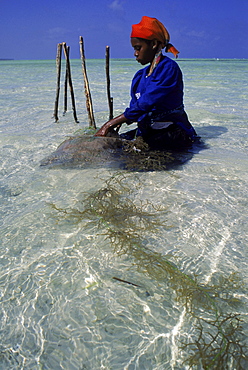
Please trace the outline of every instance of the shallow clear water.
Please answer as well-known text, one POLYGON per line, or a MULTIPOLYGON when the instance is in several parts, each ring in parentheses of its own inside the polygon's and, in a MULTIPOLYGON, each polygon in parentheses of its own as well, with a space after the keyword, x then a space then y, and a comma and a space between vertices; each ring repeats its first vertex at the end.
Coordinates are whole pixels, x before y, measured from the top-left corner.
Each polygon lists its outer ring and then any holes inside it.
MULTIPOLYGON (((54 61, 1 61, 0 103, 1 109, 0 127, 1 157, 0 211, 1 215, 0 276, 0 369, 189 369, 191 355, 196 359, 191 364, 193 369, 219 368, 218 362, 223 352, 228 352, 222 369, 239 369, 247 367, 246 359, 229 355, 225 342, 214 355, 205 351, 211 333, 220 333, 212 347, 216 349, 228 330, 221 321, 224 314, 240 315, 244 322, 239 332, 242 344, 247 333, 247 202, 248 66, 247 60, 178 60, 184 74, 185 88, 185 107, 192 123, 206 145, 206 149, 196 152, 190 161, 169 171, 137 172, 120 171, 103 162, 101 168, 50 169, 39 166, 41 160, 52 152, 67 137, 88 126, 80 60, 72 60, 71 65, 79 124, 74 123, 71 109, 63 116, 62 89, 58 124, 54 123, 53 114, 56 84, 56 67, 54 61), (188 346, 182 349, 182 343, 197 343, 202 345, 188 346), (203 329, 200 339, 198 327, 203 329)), ((116 115, 128 105, 130 80, 138 67, 133 60, 112 60, 111 65, 111 87, 116 115)), ((109 118, 105 87, 104 60, 88 60, 87 67, 96 120, 98 127, 109 118)))

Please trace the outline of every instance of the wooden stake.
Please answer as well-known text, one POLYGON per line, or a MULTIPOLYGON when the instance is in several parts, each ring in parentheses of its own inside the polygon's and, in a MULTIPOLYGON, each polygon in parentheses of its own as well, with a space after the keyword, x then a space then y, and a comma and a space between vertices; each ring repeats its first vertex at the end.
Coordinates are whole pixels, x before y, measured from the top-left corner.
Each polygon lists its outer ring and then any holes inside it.
POLYGON ((56 67, 57 65, 57 85, 55 102, 54 113, 55 122, 57 122, 59 120, 58 115, 58 106, 59 100, 60 86, 61 68, 61 55, 62 45, 60 42, 57 46, 56 67))
POLYGON ((72 106, 73 113, 75 122, 77 123, 79 122, 77 119, 76 110, 74 94, 72 82, 70 66, 69 56, 68 53, 66 44, 64 41, 63 46, 66 62, 66 68, 68 75, 68 81, 70 89, 71 94, 72 106))
MULTIPOLYGON (((63 114, 64 116, 67 111, 67 95, 68 79, 68 71, 66 67, 65 77, 64 88, 64 110, 63 114)), ((68 59, 69 57, 70 47, 68 45, 67 49, 68 59)))
POLYGON ((106 46, 106 73, 107 89, 107 93, 109 108, 109 120, 113 119, 113 97, 111 97, 110 86, 110 79, 109 66, 110 50, 109 46, 106 46))
POLYGON ((85 60, 84 45, 83 38, 81 35, 79 39, 80 47, 80 51, 82 63, 82 69, 84 78, 84 82, 86 99, 86 107, 88 112, 89 122, 89 127, 94 127, 92 128, 96 129, 96 126, 94 117, 93 108, 90 90, 89 88, 89 84, 87 76, 85 60))

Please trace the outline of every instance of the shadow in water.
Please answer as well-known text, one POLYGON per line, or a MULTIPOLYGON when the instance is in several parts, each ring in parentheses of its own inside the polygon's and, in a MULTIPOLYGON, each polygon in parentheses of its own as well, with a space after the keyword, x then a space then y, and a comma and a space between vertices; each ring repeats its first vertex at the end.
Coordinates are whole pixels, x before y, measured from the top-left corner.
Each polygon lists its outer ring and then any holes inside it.
POLYGON ((41 161, 40 165, 52 168, 60 167, 61 168, 95 168, 104 166, 114 168, 132 171, 156 171, 176 169, 193 158, 193 156, 202 150, 208 148, 204 141, 206 139, 220 136, 228 130, 220 126, 207 126, 198 129, 199 137, 191 147, 180 151, 151 151, 141 137, 133 141, 125 140, 115 137, 95 137, 92 135, 85 134, 78 136, 72 137, 66 140, 50 155, 41 161))
POLYGON ((221 126, 205 126, 197 128, 197 132, 200 137, 201 137, 203 141, 207 139, 214 138, 216 138, 226 133, 229 130, 225 127, 221 126))

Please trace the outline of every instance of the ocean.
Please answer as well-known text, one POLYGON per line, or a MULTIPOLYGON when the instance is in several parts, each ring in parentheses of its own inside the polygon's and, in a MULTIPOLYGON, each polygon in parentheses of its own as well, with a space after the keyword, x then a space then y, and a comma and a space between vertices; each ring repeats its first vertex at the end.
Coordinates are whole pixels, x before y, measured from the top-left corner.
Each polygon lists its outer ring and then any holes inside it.
MULTIPOLYGON (((30 61, 0 61, 1 80, 0 85, 0 140, 1 144, 0 189, 1 238, 0 247, 0 369, 46 369, 129 370, 248 369, 247 349, 248 223, 247 211, 248 163, 247 151, 248 127, 248 61, 242 60, 178 59, 183 72, 185 88, 185 109, 204 145, 201 150, 194 151, 186 162, 164 170, 134 171, 115 167, 103 160, 99 166, 75 167, 52 167, 40 166, 41 161, 48 156, 67 138, 88 129, 81 60, 71 60, 71 71, 79 123, 74 122, 68 90, 68 112, 63 116, 63 85, 65 65, 63 60, 58 123, 53 118, 56 87, 56 60, 30 61)), ((140 66, 132 59, 113 59, 110 64, 111 84, 115 115, 122 113, 128 104, 131 79, 140 66)), ((108 107, 106 91, 105 60, 86 60, 96 123, 98 127, 108 120, 108 107)))

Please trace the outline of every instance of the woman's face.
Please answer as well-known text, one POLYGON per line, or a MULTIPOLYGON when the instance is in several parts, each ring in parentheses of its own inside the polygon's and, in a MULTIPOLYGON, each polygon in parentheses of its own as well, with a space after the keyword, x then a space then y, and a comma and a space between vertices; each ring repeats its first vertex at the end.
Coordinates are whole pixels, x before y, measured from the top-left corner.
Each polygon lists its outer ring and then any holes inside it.
POLYGON ((134 49, 134 55, 139 63, 143 65, 147 64, 152 62, 156 53, 157 48, 158 44, 157 45, 157 40, 151 40, 151 41, 139 38, 131 38, 131 44, 134 49))

